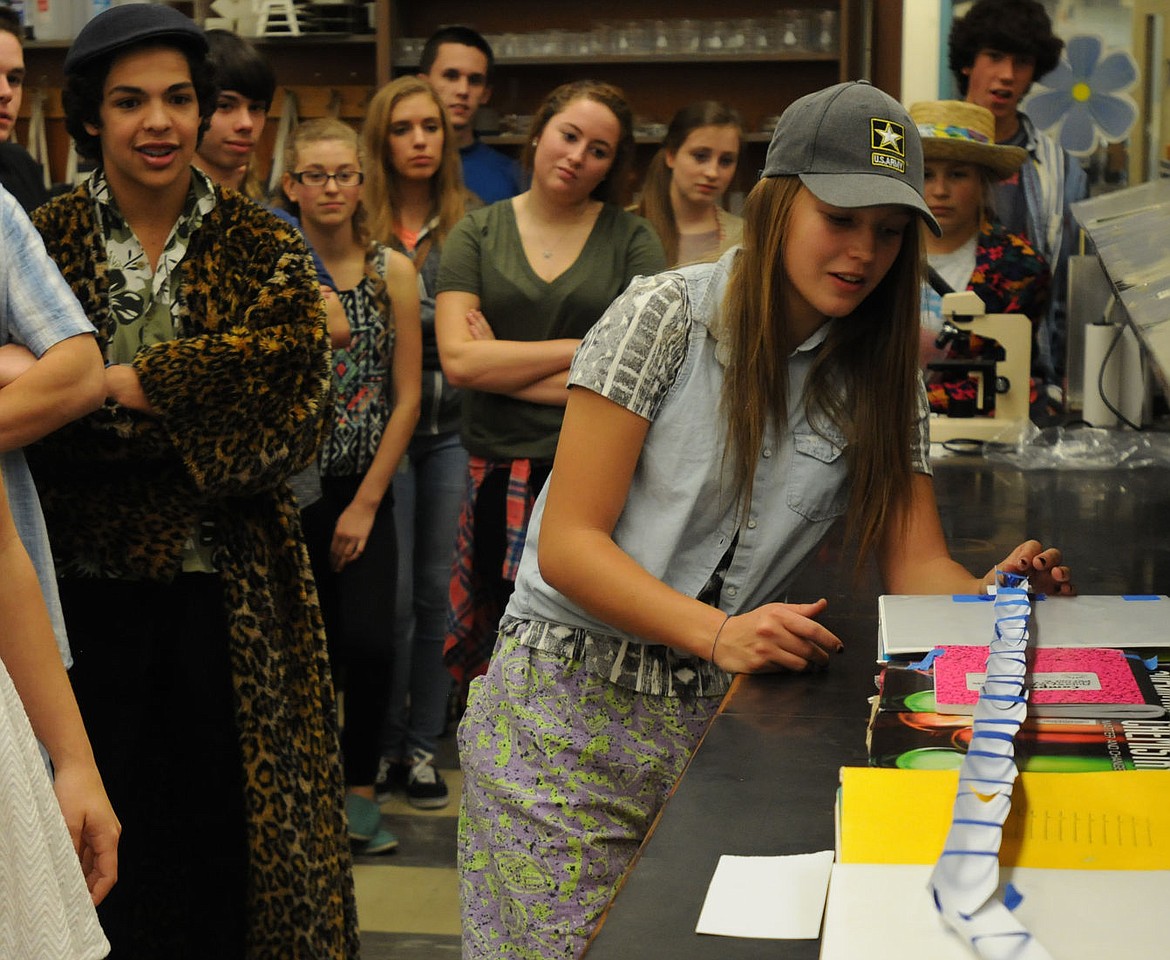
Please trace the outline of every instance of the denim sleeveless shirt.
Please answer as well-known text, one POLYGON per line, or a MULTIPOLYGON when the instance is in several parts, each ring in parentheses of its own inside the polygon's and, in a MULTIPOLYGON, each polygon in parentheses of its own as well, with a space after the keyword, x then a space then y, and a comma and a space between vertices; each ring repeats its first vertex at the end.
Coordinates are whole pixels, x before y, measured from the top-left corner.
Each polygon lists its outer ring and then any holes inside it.
MULTIPOLYGON (((826 324, 789 355, 788 429, 781 434, 767 430, 755 474, 751 504, 745 515, 739 511, 723 461, 727 427, 719 409, 725 362, 720 358, 718 319, 729 270, 736 253, 734 248, 715 263, 701 264, 634 281, 584 339, 573 361, 569 383, 600 393, 652 421, 613 538, 619 546, 649 572, 683 594, 694 596, 704 587, 738 533, 738 539, 717 606, 732 616, 784 597, 785 589, 845 510, 849 493, 844 437, 829 423, 811 424, 802 399, 806 378, 831 325, 826 324), (639 394, 639 382, 661 369, 653 351, 672 327, 685 337, 685 354, 676 372, 648 405, 639 394), (661 331, 652 337, 639 336, 647 324, 661 331)), ((539 573, 537 554, 546 494, 542 492, 534 507, 515 590, 506 612, 509 618, 550 623, 644 644, 594 617, 547 584, 539 573)), ((925 392, 920 387, 919 417, 911 454, 914 471, 930 474, 925 392)))

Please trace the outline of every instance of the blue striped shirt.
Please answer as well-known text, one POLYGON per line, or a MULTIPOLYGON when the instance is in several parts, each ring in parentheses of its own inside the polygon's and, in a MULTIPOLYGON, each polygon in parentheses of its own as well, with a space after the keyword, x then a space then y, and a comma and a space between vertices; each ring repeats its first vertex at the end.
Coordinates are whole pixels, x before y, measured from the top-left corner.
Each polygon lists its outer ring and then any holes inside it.
MULTIPOLYGON (((72 292, 46 252, 40 236, 17 201, 0 186, 0 344, 19 343, 39 357, 57 343, 77 335, 96 332, 72 292)), ((67 666, 70 660, 47 532, 33 481, 21 450, 9 450, 0 455, 5 487, 16 527, 37 573, 59 646, 67 666)))

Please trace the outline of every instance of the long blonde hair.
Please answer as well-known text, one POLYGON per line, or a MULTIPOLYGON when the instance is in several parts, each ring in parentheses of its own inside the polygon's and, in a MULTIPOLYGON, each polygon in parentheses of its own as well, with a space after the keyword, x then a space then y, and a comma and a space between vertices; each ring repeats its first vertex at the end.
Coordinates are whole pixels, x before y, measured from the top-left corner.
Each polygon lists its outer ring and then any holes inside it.
POLYGON ((463 184, 460 159, 455 135, 448 116, 435 90, 424 78, 405 76, 388 83, 375 94, 368 107, 363 132, 366 153, 370 160, 365 183, 365 197, 370 216, 372 236, 384 244, 398 246, 395 229, 401 197, 398 185, 399 175, 394 167, 389 141, 389 132, 393 110, 403 99, 420 94, 428 96, 438 109, 443 129, 443 145, 438 169, 430 180, 431 216, 439 219, 433 235, 440 245, 466 212, 469 195, 463 184))
MULTIPOLYGON (((845 437, 851 487, 845 530, 858 543, 857 570, 876 547, 887 523, 899 514, 905 519, 911 488, 910 446, 918 407, 917 369, 918 305, 922 256, 917 216, 906 227, 898 255, 885 277, 854 313, 834 323, 809 373, 803 400, 809 411, 822 413, 845 437)), ((722 412, 729 426, 727 456, 741 509, 746 511, 767 425, 782 433, 787 429, 788 355, 798 346, 782 307, 791 285, 782 265, 793 202, 804 187, 796 176, 761 179, 747 197, 744 209, 744 244, 732 268, 722 308, 731 353, 722 389, 722 412)))

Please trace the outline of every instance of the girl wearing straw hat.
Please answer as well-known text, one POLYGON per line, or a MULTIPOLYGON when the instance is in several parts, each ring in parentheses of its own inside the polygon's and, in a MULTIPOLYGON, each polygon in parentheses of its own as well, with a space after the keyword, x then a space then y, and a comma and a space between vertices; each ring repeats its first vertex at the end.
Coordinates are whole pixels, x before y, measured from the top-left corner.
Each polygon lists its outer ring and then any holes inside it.
POLYGON ((922 358, 924 363, 940 354, 934 342, 942 328, 941 297, 942 292, 970 290, 980 295, 987 313, 1023 313, 1037 324, 1047 308, 1050 280, 1049 266, 1025 238, 1008 232, 995 218, 992 203, 995 184, 1016 172, 1027 156, 1022 148, 995 144, 993 115, 985 108, 965 101, 916 102, 909 110, 921 136, 924 158, 924 196, 942 231, 938 237, 925 230, 925 244, 932 273, 930 286, 924 286, 922 305, 922 358))

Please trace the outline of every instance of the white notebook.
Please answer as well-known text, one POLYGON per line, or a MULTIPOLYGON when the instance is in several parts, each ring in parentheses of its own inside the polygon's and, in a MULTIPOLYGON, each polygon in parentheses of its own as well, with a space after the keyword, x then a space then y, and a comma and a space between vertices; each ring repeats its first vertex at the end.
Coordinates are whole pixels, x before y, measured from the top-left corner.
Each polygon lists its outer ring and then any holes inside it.
MULTIPOLYGON (((1144 648, 1170 647, 1170 597, 1163 595, 1092 595, 1088 596, 1038 598, 1033 602, 1030 640, 1036 646, 1144 648)), ((879 614, 878 660, 882 661, 926 652, 939 645, 988 645, 994 637, 995 611, 992 597, 937 595, 883 595, 878 598, 879 614)))
MULTIPOLYGON (((1004 868, 1001 879, 1011 881, 1024 898, 1015 912, 1028 929, 1056 960, 1100 960, 1111 957, 1165 957, 1166 935, 1160 910, 1170 897, 1170 871, 1116 871, 1004 868)), ((833 867, 825 915, 820 958, 826 960, 972 960, 976 957, 969 945, 946 927, 936 911, 927 884, 934 865, 837 864, 833 867)))

